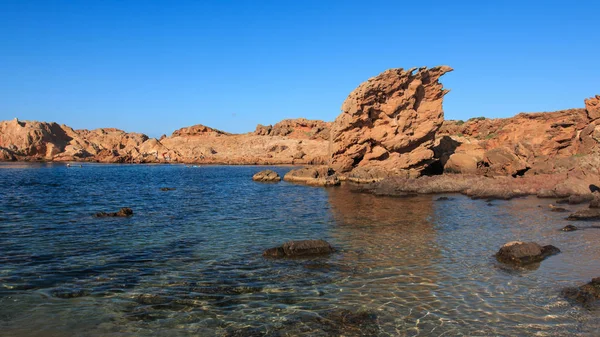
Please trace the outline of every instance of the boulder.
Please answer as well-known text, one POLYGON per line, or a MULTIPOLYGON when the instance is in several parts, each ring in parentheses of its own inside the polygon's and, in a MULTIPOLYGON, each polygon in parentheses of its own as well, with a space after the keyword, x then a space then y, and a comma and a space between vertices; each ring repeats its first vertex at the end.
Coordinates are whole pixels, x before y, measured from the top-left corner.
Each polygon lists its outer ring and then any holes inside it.
POLYGON ((450 155, 444 166, 444 172, 449 173, 475 174, 477 173, 477 169, 479 160, 476 156, 466 153, 455 153, 450 155))
POLYGON ((334 252, 333 247, 327 242, 323 240, 301 240, 299 241, 290 241, 285 243, 281 246, 268 249, 263 253, 263 256, 268 257, 273 257, 277 258, 282 257, 300 257, 329 254, 334 252))
POLYGON ((284 180, 290 182, 297 182, 315 186, 335 186, 340 184, 339 178, 334 174, 333 170, 332 170, 325 166, 316 167, 306 167, 289 171, 284 177, 284 180))
POLYGON ((104 212, 100 212, 95 214, 95 217, 128 217, 133 215, 133 212, 131 208, 122 208, 117 212, 108 213, 104 212))
POLYGON ((572 225, 567 225, 561 229, 563 230, 561 231, 565 231, 566 232, 578 230, 578 228, 576 226, 572 225))
POLYGON ((570 220, 600 220, 600 209, 592 208, 594 209, 583 209, 569 215, 567 219, 570 220))
POLYGON ((564 289, 562 293, 568 299, 575 301, 579 303, 585 307, 590 307, 597 303, 600 298, 600 277, 592 279, 589 283, 578 287, 568 288, 564 289))
POLYGON ((337 173, 347 173, 358 167, 377 167, 393 176, 409 169, 420 171, 433 161, 434 154, 433 149, 435 134, 441 126, 443 121, 442 103, 444 95, 448 92, 438 80, 445 73, 452 71, 447 65, 432 68, 390 69, 359 85, 348 97, 342 105, 342 112, 332 124, 330 139, 330 165, 337 173))
POLYGON ((527 163, 519 158, 515 153, 504 147, 499 147, 485 152, 482 163, 479 165, 482 173, 493 175, 510 175, 514 176, 521 175, 528 169, 527 163))
POLYGON ((281 178, 277 172, 270 170, 263 170, 253 175, 252 179, 255 181, 264 182, 277 182, 281 180, 281 178))
POLYGON ((534 242, 528 242, 512 241, 514 242, 509 242, 502 246, 496 255, 497 260, 500 262, 509 264, 524 265, 532 263, 539 262, 552 255, 554 255, 560 252, 560 250, 552 245, 542 246, 534 242))

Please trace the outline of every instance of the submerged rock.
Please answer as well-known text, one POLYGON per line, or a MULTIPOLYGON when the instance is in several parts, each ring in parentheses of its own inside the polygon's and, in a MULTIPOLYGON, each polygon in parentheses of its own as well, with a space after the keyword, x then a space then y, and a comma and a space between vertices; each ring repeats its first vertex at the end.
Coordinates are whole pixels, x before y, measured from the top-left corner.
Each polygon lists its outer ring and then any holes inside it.
POLYGON ((572 225, 568 225, 564 227, 563 226, 562 231, 566 231, 566 232, 570 231, 574 231, 579 229, 576 226, 572 225))
POLYGON ((567 219, 570 220, 600 220, 600 209, 583 209, 569 215, 567 219))
POLYGON ((323 326, 323 330, 327 332, 329 335, 340 336, 376 336, 380 329, 377 320, 377 316, 375 312, 362 310, 354 311, 346 309, 336 309, 328 312, 321 318, 318 320, 323 326))
POLYGON ((577 287, 567 288, 562 291, 563 295, 567 298, 575 301, 579 303, 585 307, 589 307, 595 304, 600 298, 600 277, 592 279, 590 283, 577 287))
POLYGON ((122 208, 117 212, 112 212, 110 213, 102 212, 97 213, 93 216, 102 218, 103 217, 128 217, 133 215, 133 212, 131 208, 122 208))
POLYGON ((549 205, 550 211, 555 212, 568 212, 568 210, 562 207, 558 207, 551 204, 549 205))
POLYGON ((299 241, 290 241, 285 243, 281 246, 268 249, 263 253, 263 256, 268 257, 298 257, 320 255, 324 255, 332 253, 336 250, 327 242, 323 240, 301 240, 299 241))
POLYGON ((161 191, 171 191, 176 190, 176 188, 164 187, 160 188, 161 191))
POLYGON ((252 179, 255 181, 264 182, 278 182, 282 179, 281 178, 277 172, 270 170, 263 170, 253 175, 252 179))
POLYGON ((524 265, 541 261, 550 256, 560 253, 560 251, 557 247, 550 245, 542 246, 534 242, 527 242, 513 241, 502 246, 496 255, 497 261, 504 263, 520 265, 524 265))

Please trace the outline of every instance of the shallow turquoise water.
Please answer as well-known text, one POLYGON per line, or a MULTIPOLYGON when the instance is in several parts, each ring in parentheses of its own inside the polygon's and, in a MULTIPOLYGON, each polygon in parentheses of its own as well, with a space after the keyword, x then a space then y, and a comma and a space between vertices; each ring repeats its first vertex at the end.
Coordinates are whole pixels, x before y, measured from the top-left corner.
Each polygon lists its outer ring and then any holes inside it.
MULTIPOLYGON (((264 167, 209 166, 192 168, 181 165, 87 165, 69 168, 61 164, 0 164, 0 334, 4 336, 129 336, 133 335, 204 336, 324 336, 331 335, 430 336, 481 335, 595 336, 600 326, 600 313, 576 307, 559 296, 561 288, 585 283, 600 274, 600 230, 593 228, 567 233, 558 230, 565 225, 564 214, 548 212, 544 207, 550 201, 531 198, 496 202, 487 207, 486 202, 455 195, 451 201, 435 202, 436 195, 399 199, 352 193, 346 186, 326 189, 284 183, 266 184, 253 182, 250 176, 264 167), (528 270, 506 270, 492 256, 505 241, 530 240, 559 247, 563 252, 528 270), (262 251, 291 239, 323 238, 340 250, 329 257, 297 260, 273 260, 261 258, 262 251), (93 218, 95 211, 115 211, 128 205, 136 214, 130 218, 93 218), (335 318, 346 312, 364 313, 365 321, 338 323, 335 318), (161 191, 160 187, 176 187, 174 191, 161 191)), ((281 175, 291 168, 274 167, 281 175)))

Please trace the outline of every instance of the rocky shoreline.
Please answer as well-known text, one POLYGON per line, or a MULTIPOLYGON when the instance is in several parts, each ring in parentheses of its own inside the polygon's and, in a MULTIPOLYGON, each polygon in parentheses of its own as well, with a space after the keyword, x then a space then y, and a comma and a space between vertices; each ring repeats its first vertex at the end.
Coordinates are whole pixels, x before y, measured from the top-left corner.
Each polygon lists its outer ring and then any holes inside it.
POLYGON ((467 121, 444 120, 443 99, 448 92, 438 80, 446 73, 453 70, 448 65, 430 68, 390 69, 360 84, 342 104, 342 113, 332 122, 300 119, 288 119, 274 125, 258 125, 255 131, 247 134, 231 134, 199 124, 181 129, 157 139, 138 133, 129 133, 116 129, 75 130, 65 125, 15 120, 0 122, 0 161, 96 162, 107 163, 170 163, 242 165, 308 165, 285 174, 283 180, 317 186, 335 186, 344 181, 361 184, 356 190, 381 195, 400 196, 418 193, 460 193, 477 198, 507 199, 528 195, 559 198, 575 195, 590 196, 589 186, 600 185, 600 95, 584 100, 585 107, 546 113, 521 113, 514 117, 502 119, 473 118, 467 121))

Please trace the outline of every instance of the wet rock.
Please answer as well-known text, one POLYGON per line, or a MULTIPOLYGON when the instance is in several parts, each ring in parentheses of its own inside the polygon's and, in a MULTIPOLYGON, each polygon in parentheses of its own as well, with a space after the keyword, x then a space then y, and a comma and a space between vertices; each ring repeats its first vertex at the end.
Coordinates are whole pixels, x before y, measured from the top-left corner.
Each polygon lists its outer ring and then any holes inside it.
POLYGON ((581 204, 585 203, 590 202, 595 199, 593 194, 585 194, 583 195, 573 195, 568 198, 567 201, 568 204, 573 205, 581 204))
POLYGON ((176 190, 176 188, 164 187, 160 188, 161 191, 171 191, 176 190))
POLYGON ((600 220, 600 209, 594 209, 583 209, 569 215, 567 219, 570 220, 600 220))
POLYGON ((445 197, 440 197, 435 200, 437 201, 449 201, 454 199, 455 198, 445 197))
POLYGON ((522 265, 539 262, 552 255, 554 255, 560 252, 558 248, 551 245, 542 246, 534 242, 528 242, 512 241, 514 242, 509 242, 502 246, 496 255, 496 257, 499 262, 511 264, 522 265))
POLYGON ((489 206, 493 206, 495 205, 489 202, 485 205, 489 206))
POLYGON ((131 208, 122 208, 117 212, 113 212, 109 213, 103 212, 96 213, 95 216, 100 218, 105 217, 128 217, 133 215, 133 212, 131 208))
POLYGON ((568 210, 562 207, 558 207, 551 204, 549 205, 550 211, 555 212, 568 212, 568 210))
POLYGON ((576 226, 572 225, 568 225, 564 227, 563 226, 562 231, 566 231, 565 232, 578 230, 578 228, 576 226))
POLYGON ((252 179, 255 181, 264 182, 278 182, 282 179, 281 178, 277 172, 270 170, 263 170, 253 175, 252 179))
POLYGON ((597 302, 600 298, 600 277, 592 279, 590 283, 577 287, 567 288, 563 290, 562 294, 568 299, 575 301, 588 308, 594 305, 597 305, 597 302))
POLYGON ((263 256, 268 257, 274 257, 278 258, 283 257, 299 257, 319 255, 324 255, 332 253, 336 250, 327 242, 323 240, 301 240, 299 241, 290 241, 285 243, 281 246, 268 249, 263 253, 263 256))
POLYGON ((306 167, 289 171, 284 177, 284 181, 303 183, 309 185, 326 187, 340 185, 340 181, 338 177, 332 170, 325 166, 321 166, 319 167, 306 167))

